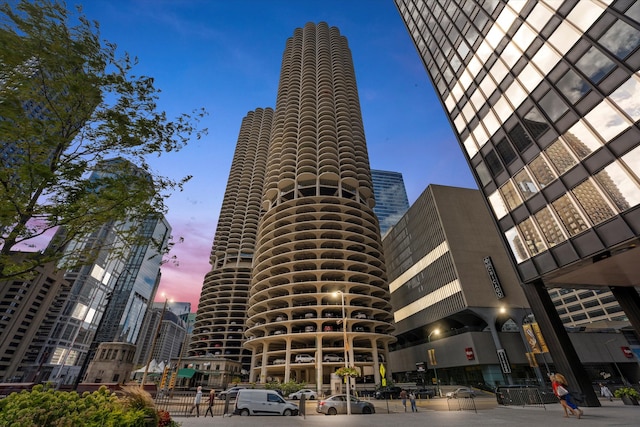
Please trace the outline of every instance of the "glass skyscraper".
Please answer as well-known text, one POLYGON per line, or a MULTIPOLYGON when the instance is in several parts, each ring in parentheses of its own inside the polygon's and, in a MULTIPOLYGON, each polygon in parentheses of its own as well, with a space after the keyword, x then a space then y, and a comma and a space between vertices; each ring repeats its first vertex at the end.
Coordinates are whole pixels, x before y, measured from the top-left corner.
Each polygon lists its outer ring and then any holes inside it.
POLYGON ((381 235, 385 236, 385 233, 399 221, 409 208, 409 204, 402 174, 398 172, 375 170, 371 170, 372 179, 374 194, 376 202, 374 210, 379 222, 381 235))
POLYGON ((634 287, 640 285, 640 270, 636 266, 640 251, 640 115, 640 3, 625 1, 602 1, 394 0, 416 46, 506 245, 556 364, 587 397, 588 405, 599 405, 546 289, 585 287, 611 289, 636 331, 640 331, 640 298, 634 287))

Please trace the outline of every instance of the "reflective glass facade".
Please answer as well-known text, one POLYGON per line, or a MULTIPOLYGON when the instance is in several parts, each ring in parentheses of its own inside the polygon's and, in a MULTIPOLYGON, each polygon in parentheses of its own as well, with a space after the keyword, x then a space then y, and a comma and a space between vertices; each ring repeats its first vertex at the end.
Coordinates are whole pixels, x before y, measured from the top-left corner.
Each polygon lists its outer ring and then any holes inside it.
POLYGON ((640 117, 640 7, 636 1, 551 1, 395 0, 398 8, 416 45, 480 186, 492 209, 501 231, 509 245, 522 280, 530 281, 562 267, 637 238, 640 233, 640 128, 637 122, 640 117))
POLYGON ((399 221, 409 208, 409 204, 403 179, 402 174, 397 172, 377 170, 371 170, 371 176, 376 204, 373 210, 377 217, 380 225, 380 232, 383 237, 385 233, 399 221))

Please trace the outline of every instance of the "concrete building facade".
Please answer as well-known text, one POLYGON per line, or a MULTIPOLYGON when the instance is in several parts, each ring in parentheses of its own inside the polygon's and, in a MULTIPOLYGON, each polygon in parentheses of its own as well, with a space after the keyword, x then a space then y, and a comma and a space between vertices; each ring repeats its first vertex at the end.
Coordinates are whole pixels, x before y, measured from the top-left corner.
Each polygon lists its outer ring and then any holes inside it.
POLYGON ((261 201, 273 112, 270 107, 249 112, 242 122, 210 256, 211 271, 206 274, 190 342, 189 357, 222 356, 240 363, 247 372, 250 366, 250 352, 241 347, 245 339, 244 332, 246 323, 252 264, 254 258, 256 237, 261 209, 261 201))
POLYGON ((418 382, 417 368, 422 364, 429 379, 437 377, 435 369, 440 371, 439 384, 488 384, 492 386, 511 383, 522 383, 539 380, 540 374, 531 370, 525 354, 527 350, 521 326, 530 313, 520 283, 478 190, 441 186, 432 184, 421 195, 397 224, 388 232, 383 241, 388 270, 397 341, 391 348, 391 366, 397 381, 413 380, 418 382), (500 357, 508 361, 510 369, 502 369, 500 357))
POLYGON ((640 60, 640 4, 632 1, 510 1, 394 0, 426 68, 481 191, 491 209, 494 221, 506 246, 559 370, 586 395, 586 405, 600 405, 548 293, 548 288, 590 288, 611 290, 636 331, 640 331, 640 297, 635 287, 640 285, 640 271, 635 264, 640 252, 640 128, 637 122, 640 118, 640 77, 637 71, 640 60))
MULTIPOLYGON (((42 352, 45 342, 41 337, 51 332, 55 321, 62 308, 61 298, 69 293, 70 285, 64 278, 64 272, 55 269, 54 263, 48 263, 36 269, 36 274, 33 278, 8 280, 0 283, 0 382, 37 382, 51 374, 51 368, 42 369, 48 355, 42 352)), ((15 258, 38 257, 38 253, 14 253, 15 258)))
POLYGON ((323 23, 310 23, 299 29, 286 42, 269 146, 261 209, 263 214, 258 227, 250 293, 245 347, 252 351, 250 381, 289 380, 305 381, 320 390, 329 387, 331 374, 346 364, 354 367, 380 384, 379 361, 386 360, 389 343, 393 342, 388 286, 378 223, 373 211, 374 203, 373 188, 352 58, 346 38, 335 28, 323 23))

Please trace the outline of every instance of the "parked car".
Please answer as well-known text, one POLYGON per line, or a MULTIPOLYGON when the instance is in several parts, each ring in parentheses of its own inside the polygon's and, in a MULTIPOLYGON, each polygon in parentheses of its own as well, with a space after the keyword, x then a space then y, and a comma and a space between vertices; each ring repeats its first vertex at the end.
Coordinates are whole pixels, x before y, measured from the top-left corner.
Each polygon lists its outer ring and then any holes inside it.
POLYGON ((476 392, 472 389, 467 387, 460 387, 451 392, 447 392, 446 395, 447 398, 467 398, 471 397, 472 398, 476 396, 476 392))
POLYGON ((217 397, 222 400, 226 399, 227 394, 228 395, 230 399, 234 399, 238 396, 237 395, 240 390, 245 389, 245 387, 237 386, 235 386, 219 393, 217 397))
POLYGON ((433 388, 425 388, 421 389, 416 390, 416 397, 422 399, 435 397, 435 389, 433 388))
POLYGON ((304 314, 304 318, 307 319, 314 318, 316 317, 316 313, 312 312, 308 312, 304 314))
POLYGON ((399 387, 394 387, 388 386, 380 389, 376 391, 375 396, 376 399, 389 399, 393 398, 395 399, 399 398, 400 392, 403 390, 399 387))
POLYGON ((286 402, 275 390, 248 389, 244 389, 239 391, 235 404, 234 410, 234 414, 243 416, 256 415, 273 415, 294 416, 298 415, 298 407, 292 403, 286 402))
POLYGON ((315 326, 305 326, 304 331, 307 332, 315 332, 315 326))
POLYGON ((326 325, 323 327, 323 331, 325 332, 329 332, 334 330, 334 327, 330 325, 326 325))
POLYGON ((295 363, 314 363, 315 361, 315 357, 308 354, 297 354, 294 359, 295 363))
MULTIPOLYGON (((325 399, 319 400, 317 405, 316 412, 328 415, 347 414, 347 396, 343 394, 331 396, 325 399)), ((375 413, 375 406, 369 402, 363 401, 351 396, 350 395, 351 411, 352 414, 371 414, 375 413)))
POLYGON ((271 364, 274 365, 282 364, 286 364, 286 359, 282 358, 276 358, 278 359, 274 359, 271 364))
POLYGON ((288 398, 290 399, 297 400, 301 399, 302 395, 304 395, 306 400, 314 400, 318 397, 316 391, 309 389, 302 389, 298 391, 290 394, 289 394, 288 398))
POLYGON ((325 354, 323 358, 323 362, 344 362, 344 358, 336 354, 325 354))
POLYGON ((356 312, 353 317, 356 319, 366 319, 367 317, 365 313, 361 312, 356 312))

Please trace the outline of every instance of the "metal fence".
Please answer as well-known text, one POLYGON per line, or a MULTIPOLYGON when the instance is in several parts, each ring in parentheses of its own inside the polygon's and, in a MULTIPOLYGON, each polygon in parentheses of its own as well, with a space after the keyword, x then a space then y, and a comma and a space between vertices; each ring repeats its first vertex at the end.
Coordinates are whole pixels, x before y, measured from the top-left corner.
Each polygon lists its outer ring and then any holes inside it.
POLYGON ((233 401, 229 402, 222 399, 215 399, 214 403, 210 408, 208 402, 209 399, 207 394, 203 392, 202 401, 198 406, 194 404, 196 393, 195 391, 175 391, 167 393, 158 393, 155 400, 155 405, 158 410, 164 410, 168 412, 173 416, 183 417, 196 416, 220 416, 233 411, 233 401))
POLYGON ((540 406, 546 408, 544 403, 550 403, 557 402, 557 397, 551 393, 542 392, 538 389, 529 387, 517 388, 509 388, 499 389, 496 391, 498 400, 499 403, 506 406, 540 406))
POLYGON ((472 410, 477 414, 477 410, 474 397, 470 396, 469 397, 451 398, 447 398, 447 405, 449 411, 457 411, 472 410))

